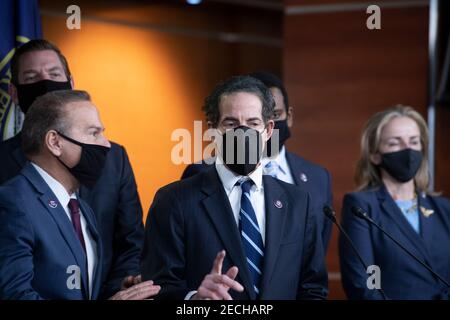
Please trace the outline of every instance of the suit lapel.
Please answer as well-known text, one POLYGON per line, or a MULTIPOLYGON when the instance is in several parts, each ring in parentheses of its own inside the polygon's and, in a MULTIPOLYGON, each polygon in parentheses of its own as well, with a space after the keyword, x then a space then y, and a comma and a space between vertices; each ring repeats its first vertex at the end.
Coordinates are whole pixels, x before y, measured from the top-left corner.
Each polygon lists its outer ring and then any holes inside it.
POLYGON ((434 240, 435 231, 434 225, 439 217, 437 215, 434 209, 431 205, 426 196, 420 196, 418 200, 419 212, 420 229, 423 241, 428 249, 431 244, 433 244, 434 240))
POLYGON ((98 242, 99 240, 99 233, 96 226, 97 226, 96 219, 94 214, 92 210, 80 196, 79 200, 80 206, 84 217, 87 223, 87 226, 88 230, 95 241, 98 242))
POLYGON ((80 186, 79 191, 79 196, 87 203, 92 203, 92 191, 91 191, 87 188, 83 186, 80 186))
POLYGON ((223 243, 228 256, 239 269, 238 277, 242 280, 242 283, 251 299, 255 299, 255 295, 242 245, 239 233, 230 204, 216 170, 214 165, 205 172, 202 189, 206 196, 202 202, 213 224, 223 243))
POLYGON ((263 275, 261 283, 261 297, 263 298, 265 293, 268 289, 269 282, 271 278, 275 265, 282 237, 288 208, 288 202, 286 199, 284 192, 279 183, 273 178, 269 176, 263 176, 265 203, 266 225, 265 245, 264 256, 263 275))
POLYGON ((79 267, 80 267, 84 293, 86 298, 88 297, 86 289, 88 288, 87 283, 87 263, 86 256, 79 240, 77 237, 73 227, 64 209, 57 199, 57 198, 42 178, 33 167, 31 163, 28 163, 23 170, 22 173, 33 185, 41 194, 39 198, 43 206, 53 219, 59 230, 62 237, 63 237, 71 251, 79 267))
POLYGON ((101 264, 102 252, 102 246, 101 241, 98 230, 97 231, 96 225, 97 225, 94 214, 91 208, 80 198, 80 205, 82 212, 87 224, 87 228, 89 232, 96 244, 97 262, 93 277, 94 277, 92 283, 93 283, 92 294, 92 299, 98 296, 100 290, 101 284, 101 270, 102 262, 101 264))
MULTIPOLYGON (((448 232, 450 229, 450 222, 447 215, 448 209, 444 207, 443 209, 436 200, 437 197, 422 195, 419 199, 420 216, 420 220, 422 236, 424 242, 427 248, 431 248, 436 246, 437 242, 439 246, 443 244, 439 242, 439 234, 444 230, 443 232, 448 234, 448 232)), ((436 263, 436 255, 435 259, 431 261, 433 270, 436 263)))
POLYGON ((87 261, 86 256, 78 238, 77 237, 73 227, 65 211, 62 206, 52 192, 50 193, 45 193, 40 196, 40 200, 43 205, 47 210, 52 217, 58 227, 60 232, 62 236, 65 240, 69 247, 76 260, 81 271, 82 276, 82 280, 84 289, 88 288, 87 283, 87 261), (56 202, 56 207, 53 206, 56 202))
POLYGON ((377 192, 385 214, 391 218, 400 230, 409 241, 425 259, 429 264, 429 256, 426 248, 423 241, 420 237, 411 226, 387 191, 384 186, 377 192))

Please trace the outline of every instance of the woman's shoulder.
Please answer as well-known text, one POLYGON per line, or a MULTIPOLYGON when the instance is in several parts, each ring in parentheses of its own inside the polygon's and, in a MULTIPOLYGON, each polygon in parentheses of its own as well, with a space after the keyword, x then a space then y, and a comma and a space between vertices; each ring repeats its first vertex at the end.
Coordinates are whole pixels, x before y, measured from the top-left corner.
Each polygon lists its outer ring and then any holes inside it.
POLYGON ((374 189, 369 189, 360 191, 356 191, 347 193, 344 196, 344 202, 353 200, 360 201, 372 201, 376 200, 381 191, 380 188, 372 188, 374 189))
POLYGON ((437 205, 442 206, 449 210, 450 210, 450 198, 444 197, 446 196, 438 195, 428 195, 427 197, 436 203, 437 205))

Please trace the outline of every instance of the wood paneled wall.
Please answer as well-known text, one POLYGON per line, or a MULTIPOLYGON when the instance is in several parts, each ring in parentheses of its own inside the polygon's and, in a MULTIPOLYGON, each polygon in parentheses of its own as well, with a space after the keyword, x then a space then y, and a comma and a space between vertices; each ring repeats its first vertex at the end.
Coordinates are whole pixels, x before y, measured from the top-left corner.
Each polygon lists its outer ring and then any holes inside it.
MULTIPOLYGON (((366 28, 366 20, 368 16, 364 10, 299 14, 284 14, 284 40, 283 63, 284 80, 290 95, 290 101, 295 113, 295 129, 287 147, 299 154, 326 167, 333 175, 334 206, 338 214, 340 213, 343 195, 354 189, 353 179, 355 164, 359 155, 359 141, 362 127, 369 117, 376 112, 397 104, 412 105, 426 118, 427 100, 428 53, 428 6, 388 8, 381 10, 381 30, 370 30, 366 28)), ((337 230, 333 230, 333 234, 327 257, 328 268, 332 275, 330 283, 330 298, 345 298, 338 277, 339 268, 337 248, 337 230)), ((293 6, 329 3, 337 4, 350 1, 303 1, 289 0, 285 3, 287 9, 293 6)))

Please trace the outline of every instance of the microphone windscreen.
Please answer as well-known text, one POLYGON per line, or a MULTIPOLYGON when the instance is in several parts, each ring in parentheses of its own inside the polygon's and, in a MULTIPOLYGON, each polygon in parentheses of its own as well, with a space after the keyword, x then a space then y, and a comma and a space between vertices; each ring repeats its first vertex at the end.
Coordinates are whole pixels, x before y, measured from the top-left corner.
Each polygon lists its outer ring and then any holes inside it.
POLYGON ((323 208, 323 213, 330 219, 334 221, 335 221, 335 213, 332 207, 328 205, 325 205, 323 208))
POLYGON ((365 211, 362 209, 356 206, 352 206, 351 209, 352 213, 358 217, 365 219, 367 215, 365 211))

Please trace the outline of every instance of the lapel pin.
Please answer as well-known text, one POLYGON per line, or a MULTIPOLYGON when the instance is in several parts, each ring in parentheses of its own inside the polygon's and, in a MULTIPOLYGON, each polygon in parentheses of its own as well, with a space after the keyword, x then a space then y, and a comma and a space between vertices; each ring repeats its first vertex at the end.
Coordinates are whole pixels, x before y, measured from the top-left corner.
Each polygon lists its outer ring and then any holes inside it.
POLYGON ((420 206, 420 210, 424 216, 424 217, 428 218, 430 215, 434 213, 434 210, 428 209, 424 208, 426 207, 420 206))
POLYGON ((49 203, 48 202, 50 208, 56 208, 57 206, 57 202, 54 200, 50 200, 49 203))
POLYGON ((280 209, 284 206, 283 205, 281 201, 280 200, 276 200, 275 202, 274 200, 274 206, 280 209))
POLYGON ((307 176, 303 173, 300 174, 300 178, 303 182, 307 182, 308 180, 307 176))

